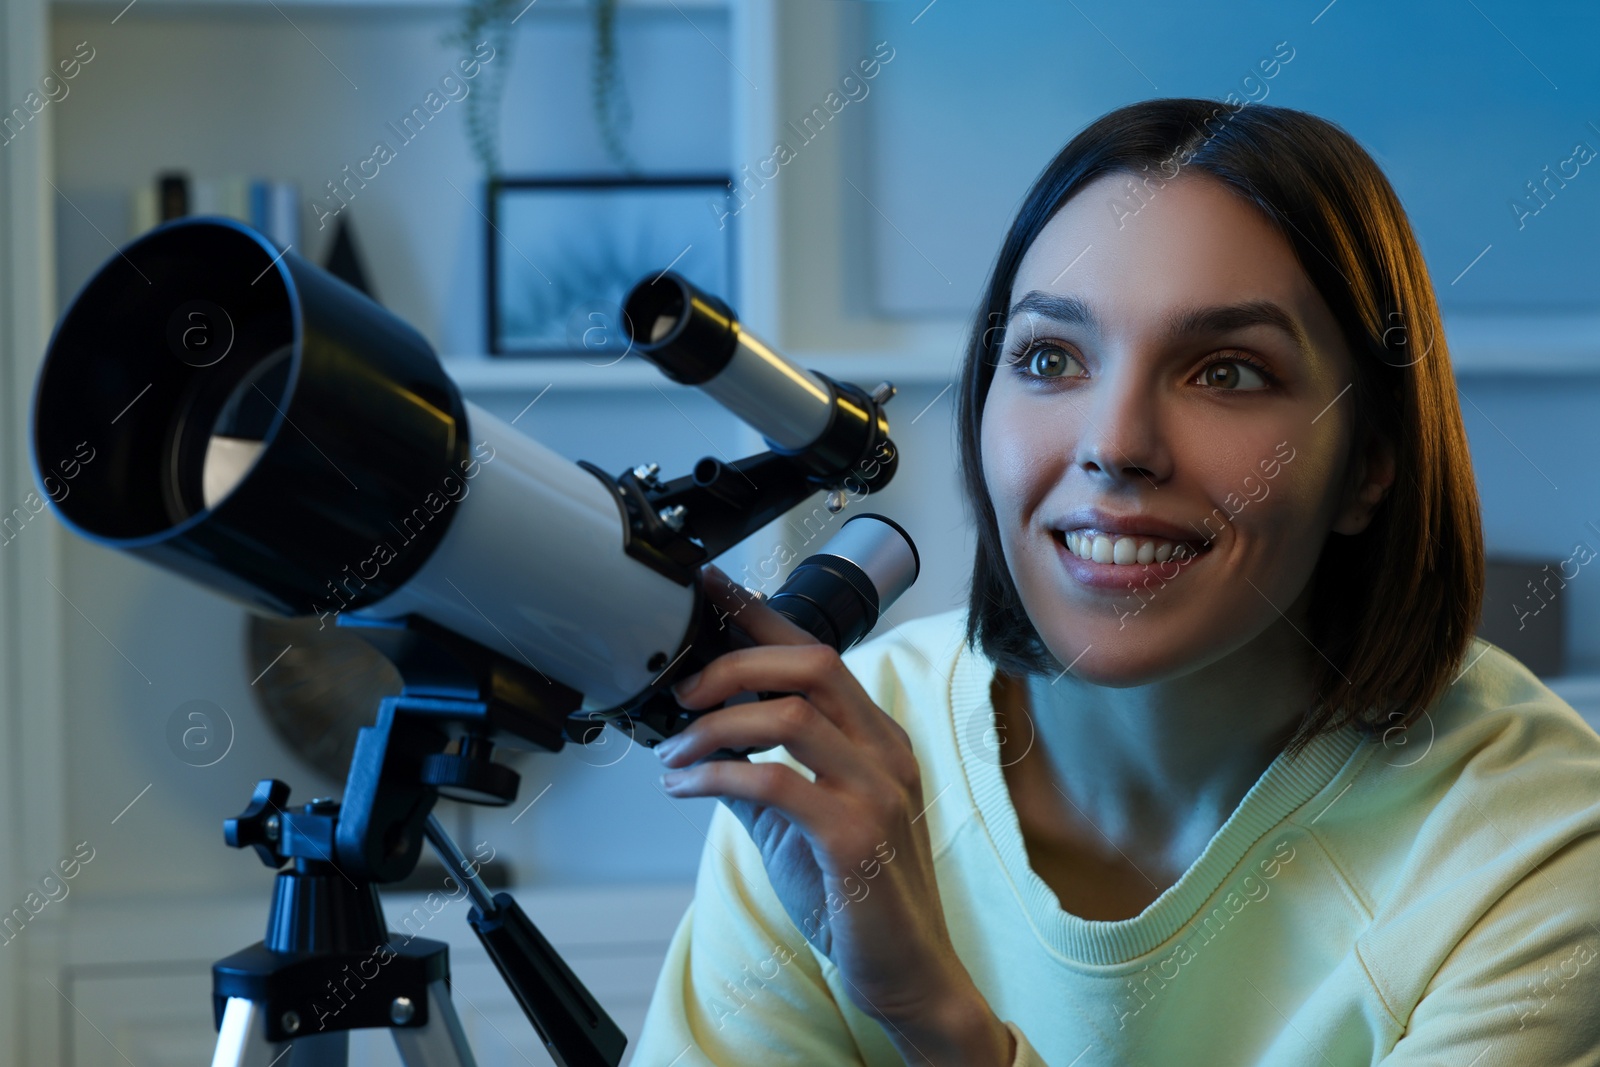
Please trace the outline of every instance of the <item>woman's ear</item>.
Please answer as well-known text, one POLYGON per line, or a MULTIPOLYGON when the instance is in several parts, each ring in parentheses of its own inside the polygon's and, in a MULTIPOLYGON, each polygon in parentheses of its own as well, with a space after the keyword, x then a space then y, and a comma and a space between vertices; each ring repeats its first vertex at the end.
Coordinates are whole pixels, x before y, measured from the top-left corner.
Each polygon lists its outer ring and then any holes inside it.
POLYGON ((1331 527, 1333 532, 1349 535, 1359 534, 1367 528, 1380 504, 1390 490, 1396 475, 1395 450, 1378 434, 1370 432, 1358 458, 1331 527))

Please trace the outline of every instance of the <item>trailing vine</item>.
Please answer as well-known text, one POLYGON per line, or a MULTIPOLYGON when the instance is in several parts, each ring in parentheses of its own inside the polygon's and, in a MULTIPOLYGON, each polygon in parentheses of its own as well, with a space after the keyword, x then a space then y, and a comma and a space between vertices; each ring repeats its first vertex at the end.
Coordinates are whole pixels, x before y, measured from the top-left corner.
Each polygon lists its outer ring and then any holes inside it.
POLYGON ((627 148, 623 137, 631 125, 632 115, 617 57, 615 23, 617 0, 595 0, 595 47, 592 66, 592 93, 594 114, 604 148, 613 162, 626 171, 635 173, 638 169, 627 148))
MULTIPOLYGON (((492 181, 501 173, 498 151, 498 119, 505 78, 510 66, 510 53, 513 34, 512 21, 530 6, 526 0, 467 0, 458 29, 445 37, 443 43, 470 53, 481 42, 487 40, 495 50, 496 61, 485 68, 477 88, 465 100, 467 134, 472 150, 487 178, 492 181)), ((602 145, 608 157, 623 170, 635 174, 638 168, 626 146, 625 138, 633 119, 619 63, 616 45, 617 0, 593 0, 595 41, 592 59, 592 106, 602 145)))
POLYGON ((467 136, 486 177, 492 181, 499 175, 498 128, 499 106, 511 57, 512 21, 526 5, 526 0, 468 0, 458 30, 444 38, 444 43, 470 54, 479 43, 487 40, 494 50, 496 61, 486 66, 480 76, 482 80, 465 100, 467 136))

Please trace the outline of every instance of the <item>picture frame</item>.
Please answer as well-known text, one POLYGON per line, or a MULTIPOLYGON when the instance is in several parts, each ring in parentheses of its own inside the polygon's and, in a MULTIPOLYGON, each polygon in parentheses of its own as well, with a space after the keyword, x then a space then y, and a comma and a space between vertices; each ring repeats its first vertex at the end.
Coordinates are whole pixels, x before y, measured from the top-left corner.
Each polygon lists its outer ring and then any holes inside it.
POLYGON ((734 306, 737 302, 731 177, 725 173, 659 176, 507 176, 490 181, 487 219, 487 336, 492 356, 518 358, 580 358, 597 366, 618 362, 631 347, 620 314, 625 294, 640 280, 671 269, 734 306))

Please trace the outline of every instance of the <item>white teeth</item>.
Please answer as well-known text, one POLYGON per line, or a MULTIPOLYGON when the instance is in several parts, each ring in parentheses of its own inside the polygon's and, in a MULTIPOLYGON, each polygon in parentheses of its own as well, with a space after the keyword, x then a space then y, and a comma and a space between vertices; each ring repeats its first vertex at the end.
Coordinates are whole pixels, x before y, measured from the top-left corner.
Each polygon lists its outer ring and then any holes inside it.
POLYGON ((1064 534, 1065 543, 1074 554, 1086 560, 1120 565, 1162 563, 1174 558, 1181 559, 1197 555, 1197 551, 1187 544, 1153 538, 1113 537, 1102 534, 1089 534, 1083 531, 1069 531, 1064 534))

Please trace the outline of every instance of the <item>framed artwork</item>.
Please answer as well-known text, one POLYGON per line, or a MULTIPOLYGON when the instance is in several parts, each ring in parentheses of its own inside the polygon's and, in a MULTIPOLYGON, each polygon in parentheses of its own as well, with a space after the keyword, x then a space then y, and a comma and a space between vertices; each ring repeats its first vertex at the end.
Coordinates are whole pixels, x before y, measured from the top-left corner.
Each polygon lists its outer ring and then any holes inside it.
POLYGON ((572 178, 508 177, 491 182, 486 240, 488 337, 491 354, 510 357, 580 357, 591 364, 618 360, 628 351, 629 341, 620 316, 624 297, 637 282, 671 269, 736 307, 731 181, 727 175, 687 175, 647 178, 609 177, 572 178))

